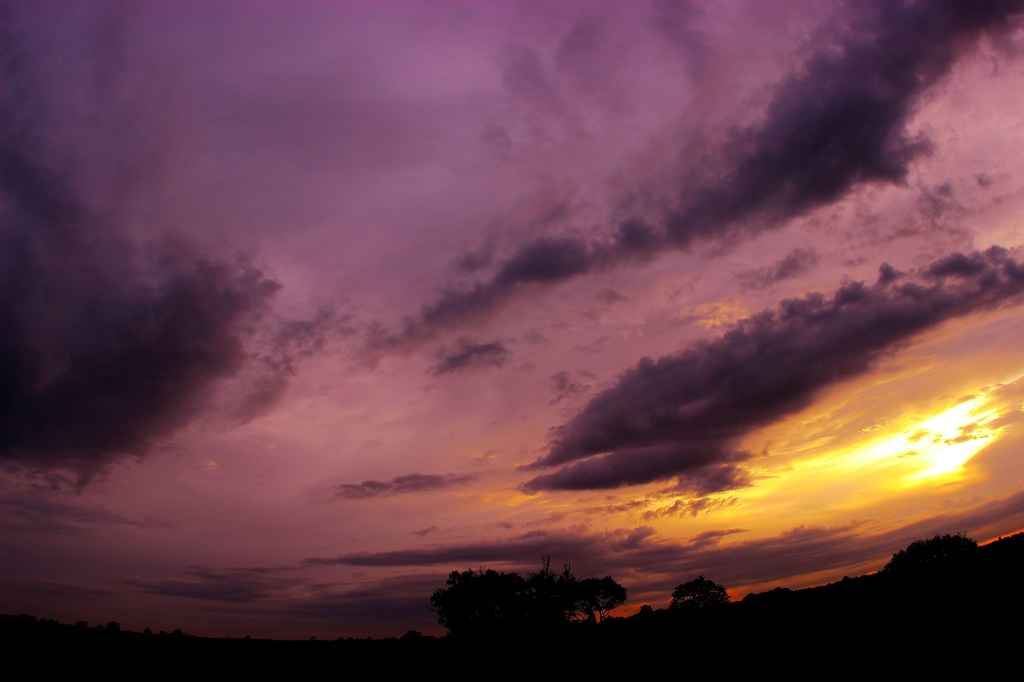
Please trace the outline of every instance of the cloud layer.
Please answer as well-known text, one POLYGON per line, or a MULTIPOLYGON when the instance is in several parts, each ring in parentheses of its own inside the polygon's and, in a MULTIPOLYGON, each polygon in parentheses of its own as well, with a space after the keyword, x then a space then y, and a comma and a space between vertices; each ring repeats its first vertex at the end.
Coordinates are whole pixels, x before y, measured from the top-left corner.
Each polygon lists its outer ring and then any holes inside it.
POLYGON ((639 193, 659 197, 607 233, 588 236, 541 236, 522 245, 498 264, 493 275, 467 288, 448 288, 407 322, 401 334, 375 337, 377 348, 403 347, 431 337, 439 330, 484 316, 500 307, 520 288, 547 286, 612 267, 646 261, 664 250, 688 250, 698 244, 725 246, 781 226, 788 219, 837 200, 856 187, 872 183, 903 184, 911 163, 931 150, 929 139, 906 129, 923 95, 947 75, 958 58, 978 44, 980 37, 1008 31, 1024 4, 1018 0, 986 3, 945 2, 877 2, 856 4, 844 18, 845 25, 819 37, 819 47, 789 79, 778 84, 757 123, 727 131, 724 142, 711 156, 686 157, 669 188, 643 188, 639 193))
POLYGON ((630 590, 630 608, 666 604, 673 585, 702 574, 736 591, 817 584, 878 568, 891 552, 916 538, 959 529, 981 541, 1022 527, 1021 218, 1024 213, 1023 0, 805 0, 488 2, 391 0, 387 3, 1 2, 4 133, 0 141, 0 551, 7 558, 0 590, 12 611, 218 636, 305 638, 441 632, 428 597, 455 568, 535 571, 545 555, 583 575, 611 575, 630 590))

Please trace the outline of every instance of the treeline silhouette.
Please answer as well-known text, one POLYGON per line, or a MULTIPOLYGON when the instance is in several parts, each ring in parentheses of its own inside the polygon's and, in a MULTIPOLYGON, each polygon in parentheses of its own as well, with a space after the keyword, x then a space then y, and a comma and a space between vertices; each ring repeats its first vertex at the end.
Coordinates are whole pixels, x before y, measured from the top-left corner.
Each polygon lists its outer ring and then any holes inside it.
POLYGON ((478 640, 514 636, 523 632, 545 636, 556 635, 577 623, 597 624, 607 618, 615 608, 626 601, 627 590, 610 577, 578 579, 572 572, 571 565, 565 564, 561 573, 557 574, 550 568, 550 557, 543 557, 541 569, 524 577, 516 573, 499 572, 492 569, 453 571, 449 576, 444 587, 436 589, 429 600, 439 622, 453 638, 478 640))
POLYGON ((966 535, 948 534, 920 540, 897 552, 878 572, 806 589, 775 588, 730 602, 723 586, 701 575, 676 586, 667 608, 642 607, 631 616, 615 617, 613 609, 625 602, 626 590, 610 577, 579 579, 567 565, 557 574, 544 557, 540 571, 523 576, 489 570, 453 571, 431 597, 432 607, 449 634, 437 638, 411 630, 399 637, 325 640, 274 640, 194 637, 182 632, 129 632, 116 624, 62 623, 25 614, 0 616, 0 638, 11 661, 41 650, 61 653, 47 665, 71 662, 82 668, 151 669, 156 661, 166 671, 184 674, 199 664, 210 674, 285 670, 292 676, 323 674, 321 667, 345 663, 413 670, 442 666, 445 671, 472 670, 475 664, 527 672, 531 666, 580 674, 610 673, 628 660, 636 667, 674 656, 674 670, 690 672, 777 670, 825 674, 824 664, 841 671, 973 673, 988 669, 1019 675, 1021 630, 1024 602, 1024 532, 980 546, 966 535))

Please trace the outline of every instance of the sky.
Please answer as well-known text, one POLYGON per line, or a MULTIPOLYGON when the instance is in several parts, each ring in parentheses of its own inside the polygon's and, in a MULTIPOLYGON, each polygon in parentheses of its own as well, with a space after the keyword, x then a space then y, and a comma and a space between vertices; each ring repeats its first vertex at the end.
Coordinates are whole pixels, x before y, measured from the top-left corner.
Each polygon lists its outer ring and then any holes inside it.
POLYGON ((617 616, 668 604, 673 587, 701 575, 727 587, 731 599, 777 587, 797 589, 872 572, 912 541, 958 531, 982 542, 1024 530, 1024 2, 749 0, 514 1, 8 0, 0 4, 3 116, 0 264, 0 612, 220 637, 322 638, 443 634, 428 599, 453 570, 538 571, 545 557, 579 577, 613 576, 629 593, 617 616))

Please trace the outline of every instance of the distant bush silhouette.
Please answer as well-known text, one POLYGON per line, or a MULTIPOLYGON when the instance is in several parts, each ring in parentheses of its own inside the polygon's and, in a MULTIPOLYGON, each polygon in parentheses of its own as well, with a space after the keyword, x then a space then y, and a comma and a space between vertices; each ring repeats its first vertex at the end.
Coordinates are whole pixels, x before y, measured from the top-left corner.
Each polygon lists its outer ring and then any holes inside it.
POLYGON ((929 539, 916 540, 905 548, 893 554, 891 559, 883 568, 884 573, 902 575, 937 569, 961 567, 978 556, 978 543, 966 535, 958 534, 937 534, 929 539))
POLYGON ((674 611, 681 610, 705 610, 726 605, 730 601, 725 587, 699 575, 696 579, 677 585, 672 593, 672 598, 669 608, 674 611))

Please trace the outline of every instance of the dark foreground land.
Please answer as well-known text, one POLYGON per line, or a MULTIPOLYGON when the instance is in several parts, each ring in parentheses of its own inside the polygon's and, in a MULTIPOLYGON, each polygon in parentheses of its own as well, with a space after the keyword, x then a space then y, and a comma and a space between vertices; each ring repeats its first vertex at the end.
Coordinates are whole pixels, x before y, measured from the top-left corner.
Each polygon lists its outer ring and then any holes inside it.
POLYGON ((422 636, 414 632, 396 638, 297 641, 193 637, 179 632, 155 634, 64 624, 23 614, 0 616, 0 636, 10 671, 25 663, 37 674, 62 671, 101 672, 107 679, 196 678, 249 675, 305 679, 414 673, 426 676, 520 677, 570 676, 577 678, 629 675, 715 676, 729 679, 742 674, 777 674, 803 679, 919 679, 923 676, 1022 679, 1024 652, 1024 532, 981 546, 971 559, 899 572, 885 571, 803 590, 774 589, 715 609, 682 611, 646 609, 628 618, 609 618, 599 623, 576 623, 556 631, 506 633, 464 638, 422 636))

